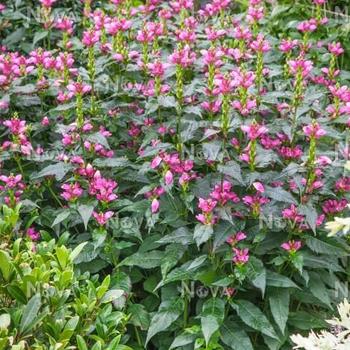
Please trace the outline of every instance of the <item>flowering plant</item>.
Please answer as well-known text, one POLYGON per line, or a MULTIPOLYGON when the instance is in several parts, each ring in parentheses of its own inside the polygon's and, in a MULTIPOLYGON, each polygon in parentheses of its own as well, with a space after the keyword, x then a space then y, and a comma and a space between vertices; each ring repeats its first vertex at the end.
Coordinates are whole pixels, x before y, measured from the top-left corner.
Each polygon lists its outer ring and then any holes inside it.
MULTIPOLYGON (((94 282, 102 284, 106 275, 125 292, 125 335, 113 348, 198 349, 289 349, 289 333, 322 327, 337 298, 337 285, 348 281, 346 258, 350 251, 345 236, 328 237, 323 222, 346 216, 350 187, 350 176, 344 168, 349 152, 347 142, 350 124, 350 100, 348 50, 344 22, 333 14, 333 3, 320 0, 296 2, 251 0, 247 1, 213 0, 200 6, 194 0, 101 0, 43 0, 35 2, 41 9, 36 13, 31 11, 31 1, 2 1, 0 8, 0 23, 4 40, 0 50, 0 124, 1 138, 0 197, 5 205, 0 223, 1 244, 12 247, 20 237, 33 247, 31 258, 42 244, 53 244, 51 254, 58 254, 62 242, 71 248, 83 247, 74 263, 77 276, 89 272, 94 282)), ((75 337, 61 347, 85 349, 75 337)), ((87 347, 100 350, 95 333, 86 342, 87 347)), ((39 337, 37 347, 44 349, 47 343, 39 337)), ((108 330, 103 329, 107 338, 101 346, 109 347, 108 330)))

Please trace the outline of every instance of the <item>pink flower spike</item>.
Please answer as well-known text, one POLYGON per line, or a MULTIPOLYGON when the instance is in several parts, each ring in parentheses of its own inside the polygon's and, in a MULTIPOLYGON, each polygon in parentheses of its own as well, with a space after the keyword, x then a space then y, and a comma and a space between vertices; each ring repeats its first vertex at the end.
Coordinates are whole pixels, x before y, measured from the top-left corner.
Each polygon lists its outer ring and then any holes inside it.
POLYGON ((311 137, 318 139, 323 136, 326 135, 326 131, 323 129, 321 127, 317 122, 314 122, 314 123, 303 127, 303 130, 306 136, 311 137))

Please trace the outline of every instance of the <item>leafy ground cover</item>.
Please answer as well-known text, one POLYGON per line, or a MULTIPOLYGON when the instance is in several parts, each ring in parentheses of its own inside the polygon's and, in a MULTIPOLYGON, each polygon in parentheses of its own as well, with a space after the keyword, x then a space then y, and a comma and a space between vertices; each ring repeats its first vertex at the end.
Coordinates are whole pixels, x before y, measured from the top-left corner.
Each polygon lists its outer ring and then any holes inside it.
POLYGON ((1 141, 0 194, 3 205, 0 222, 0 349, 90 349, 236 349, 291 349, 290 335, 324 327, 338 302, 347 294, 349 245, 346 237, 338 232, 340 222, 346 233, 350 178, 347 167, 350 118, 348 1, 245 1, 215 0, 201 3, 190 0, 104 1, 15 0, 0 3, 1 50, 0 55, 0 122, 1 141), (324 224, 328 221, 333 234, 330 238, 324 224))

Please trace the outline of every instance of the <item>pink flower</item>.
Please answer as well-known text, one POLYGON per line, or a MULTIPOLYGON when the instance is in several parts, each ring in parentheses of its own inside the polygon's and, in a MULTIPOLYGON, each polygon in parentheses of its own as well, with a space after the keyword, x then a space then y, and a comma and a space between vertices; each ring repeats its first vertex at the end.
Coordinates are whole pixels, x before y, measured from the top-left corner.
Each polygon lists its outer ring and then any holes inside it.
POLYGON ((243 125, 241 126, 241 130, 245 132, 250 140, 254 140, 267 133, 268 131, 268 129, 264 126, 260 125, 256 123, 254 123, 250 125, 243 125))
POLYGON ((290 207, 283 210, 282 213, 283 218, 292 220, 293 221, 301 223, 304 219, 304 216, 299 214, 297 208, 293 203, 290 207))
POLYGON ((75 95, 80 94, 82 95, 87 93, 91 91, 91 86, 87 84, 78 82, 74 82, 70 84, 68 84, 67 88, 71 93, 75 95))
POLYGON ((173 64, 181 65, 182 67, 186 68, 190 66, 195 62, 196 58, 196 53, 192 51, 189 45, 185 45, 183 49, 176 50, 170 55, 169 56, 169 62, 173 64))
POLYGON ((282 248, 287 251, 291 254, 295 253, 297 251, 301 248, 301 241, 297 241, 291 240, 287 242, 286 242, 281 245, 282 248))
POLYGON ((18 118, 13 118, 10 120, 6 120, 2 123, 10 129, 11 133, 15 134, 16 135, 25 133, 27 128, 26 123, 26 121, 17 119, 18 118))
POLYGON ((247 263, 249 259, 249 249, 247 248, 241 249, 233 248, 234 256, 232 260, 236 265, 241 265, 241 266, 247 263))
POLYGON ((264 193, 265 191, 265 189, 262 183, 258 182, 254 182, 253 185, 256 190, 261 193, 264 193))
POLYGON ((61 195, 65 200, 72 202, 76 200, 78 198, 83 194, 83 190, 78 182, 74 182, 76 183, 68 184, 63 184, 61 187, 61 189, 65 190, 61 193, 61 195))
POLYGON ((222 205, 224 205, 229 201, 236 203, 240 201, 239 197, 232 190, 231 192, 232 185, 231 183, 227 181, 223 181, 222 186, 221 184, 215 185, 214 190, 210 193, 210 197, 222 205))
POLYGON ((333 55, 338 56, 344 53, 344 49, 342 48, 341 43, 337 42, 339 43, 331 43, 328 45, 328 49, 333 55))
POLYGON ((95 44, 100 40, 100 31, 90 30, 88 31, 84 31, 83 34, 82 42, 85 46, 90 47, 91 47, 95 44))
POLYGON ((261 52, 265 53, 269 51, 271 48, 271 47, 268 41, 264 39, 264 35, 260 33, 257 36, 256 40, 252 41, 250 45, 251 49, 255 51, 256 52, 261 52))
POLYGON ((92 215, 96 220, 100 226, 104 226, 107 222, 114 214, 112 211, 108 211, 104 213, 102 212, 97 213, 96 211, 93 211, 92 215))
POLYGON ((295 47, 298 45, 298 40, 294 40, 288 39, 289 40, 284 39, 283 38, 279 47, 280 50, 285 53, 289 52, 295 47))
POLYGON ((152 201, 151 206, 151 212, 154 214, 158 212, 159 211, 160 203, 158 199, 156 198, 155 197, 152 201))
POLYGON ((306 136, 311 137, 313 137, 317 139, 325 135, 326 135, 326 131, 320 127, 320 126, 317 122, 313 122, 315 123, 303 127, 303 130, 306 136))
POLYGON ((35 227, 31 227, 27 229, 27 233, 26 231, 28 237, 33 241, 38 241, 40 238, 40 233, 33 228, 35 227))
POLYGON ((49 124, 49 120, 47 116, 46 116, 41 120, 41 124, 44 126, 48 126, 49 124))
POLYGON ((311 61, 307 60, 305 60, 301 58, 301 59, 292 60, 288 61, 289 66, 292 74, 296 75, 297 73, 301 73, 302 77, 304 78, 308 76, 312 70, 313 66, 313 64, 311 61))
POLYGON ((345 199, 338 200, 334 199, 330 199, 325 201, 322 207, 323 212, 327 214, 331 214, 338 213, 342 211, 347 207, 348 201, 345 199))
POLYGON ((19 185, 21 185, 22 175, 18 174, 19 175, 12 175, 12 174, 9 176, 1 175, 0 177, 0 181, 4 182, 5 183, 7 188, 12 189, 18 186, 19 185))
POLYGON ((113 191, 115 190, 118 185, 115 181, 108 179, 102 177, 99 171, 96 171, 93 178, 90 183, 89 189, 89 193, 90 195, 94 195, 98 200, 102 202, 107 203, 111 202, 117 199, 118 197, 113 191))
POLYGON ((154 62, 156 63, 151 63, 147 64, 147 68, 148 68, 151 75, 155 77, 161 77, 164 75, 167 65, 159 61, 154 62))
POLYGON ((200 209, 205 213, 209 213, 213 211, 213 210, 216 206, 217 205, 217 201, 211 199, 207 199, 199 198, 199 202, 198 207, 200 209))
POLYGON ((57 0, 39 0, 42 5, 47 8, 51 8, 52 6, 57 0))
POLYGON ((167 186, 169 186, 173 184, 173 175, 171 171, 169 170, 165 173, 164 180, 164 181, 167 186))
POLYGON ((240 241, 245 239, 246 238, 246 234, 244 232, 240 231, 235 234, 227 238, 226 241, 229 245, 233 246, 237 244, 240 241))

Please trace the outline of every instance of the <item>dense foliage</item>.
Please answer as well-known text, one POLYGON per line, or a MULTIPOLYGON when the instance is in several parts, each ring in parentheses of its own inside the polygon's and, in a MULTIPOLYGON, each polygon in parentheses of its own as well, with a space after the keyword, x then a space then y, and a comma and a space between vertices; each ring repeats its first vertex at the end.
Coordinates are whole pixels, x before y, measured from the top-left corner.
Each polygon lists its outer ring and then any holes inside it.
POLYGON ((335 305, 347 293, 349 248, 345 236, 327 236, 326 221, 334 228, 347 215, 350 187, 350 177, 347 170, 350 105, 347 1, 241 1, 219 0, 195 2, 191 0, 103 1, 15 0, 0 3, 1 50, 0 55, 0 93, 1 141, 0 194, 3 205, 0 227, 0 349, 134 349, 291 349, 290 334, 324 327, 335 305))

